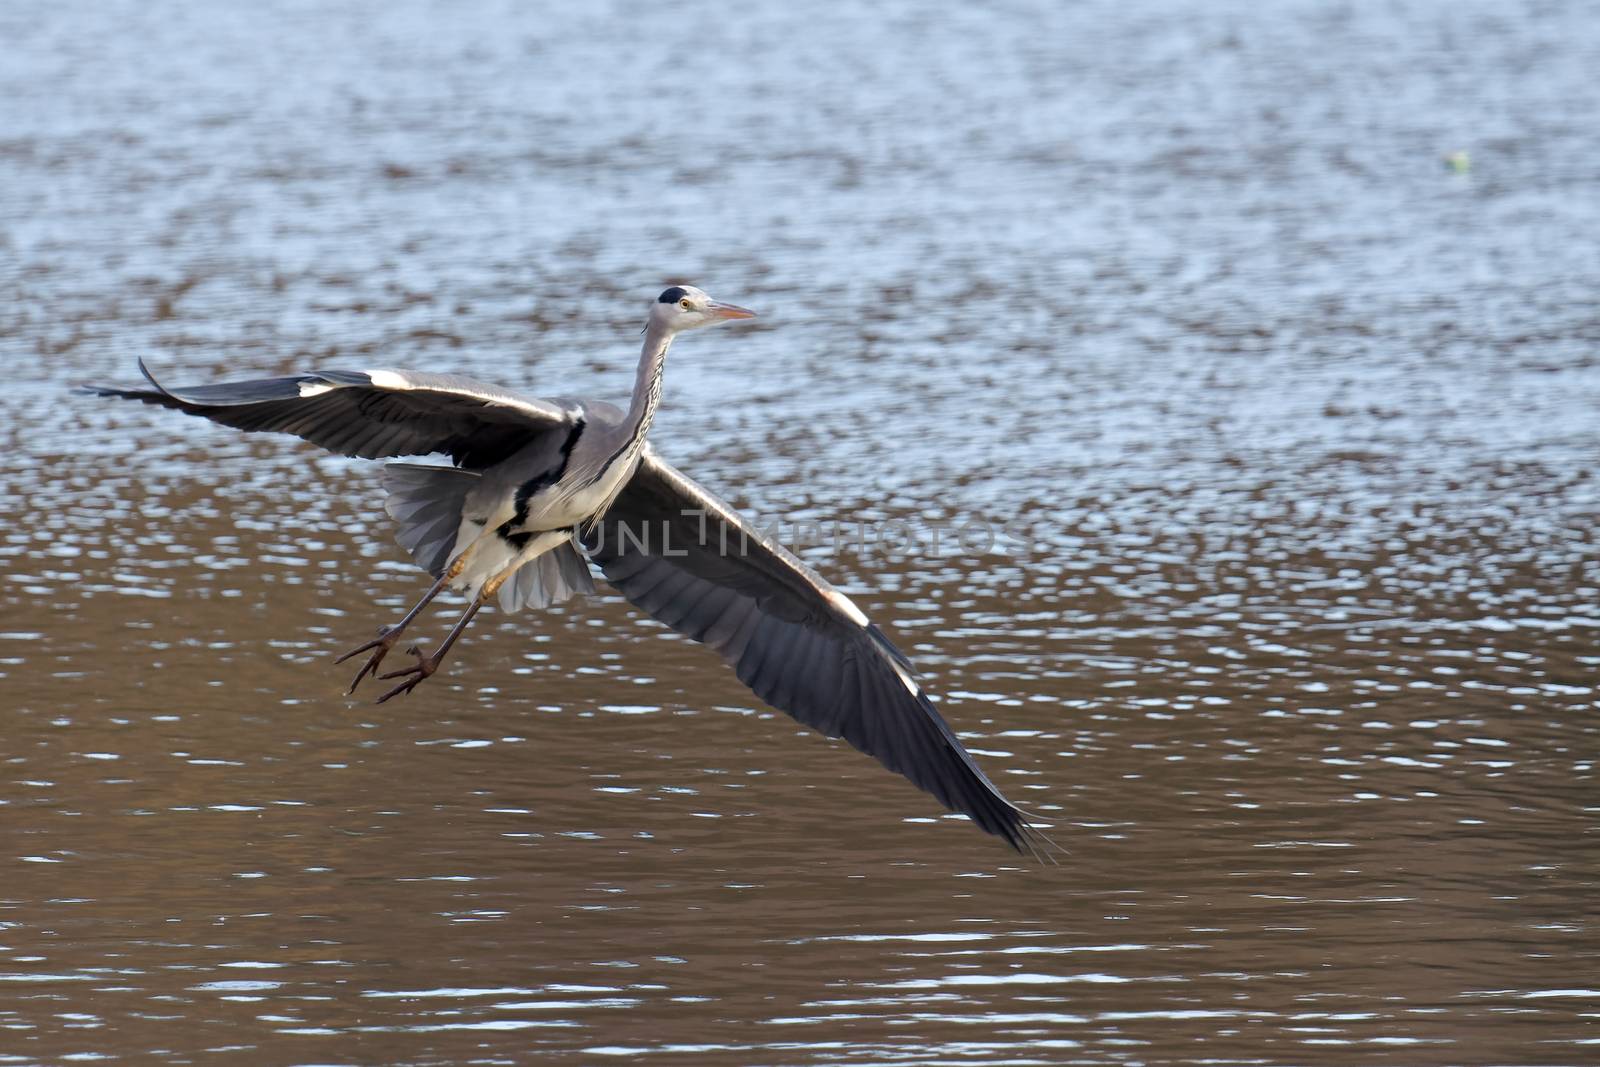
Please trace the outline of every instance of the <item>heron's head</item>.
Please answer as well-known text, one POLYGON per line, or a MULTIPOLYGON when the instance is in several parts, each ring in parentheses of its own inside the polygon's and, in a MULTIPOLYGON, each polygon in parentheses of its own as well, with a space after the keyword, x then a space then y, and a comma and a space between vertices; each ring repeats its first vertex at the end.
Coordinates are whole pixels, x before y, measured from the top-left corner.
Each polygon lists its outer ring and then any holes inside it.
POLYGON ((664 327, 673 333, 712 325, 729 320, 753 318, 755 313, 739 306, 720 303, 710 298, 705 292, 694 286, 673 286, 663 291, 652 306, 651 321, 664 327))

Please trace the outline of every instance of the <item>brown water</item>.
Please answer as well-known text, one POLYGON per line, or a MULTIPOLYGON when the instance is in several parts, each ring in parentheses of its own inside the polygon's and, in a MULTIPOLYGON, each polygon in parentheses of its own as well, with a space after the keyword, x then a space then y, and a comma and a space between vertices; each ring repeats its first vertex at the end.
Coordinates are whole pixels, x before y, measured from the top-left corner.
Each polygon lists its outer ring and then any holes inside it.
POLYGON ((0 9, 0 445, 0 1064, 112 1059, 239 1063, 1124 1064, 1600 1063, 1599 800, 1600 600, 1600 195, 1600 24, 1582 3, 1060 4, 678 7, 615 3, 572 13, 502 3, 315 6, 274 0, 224 14, 182 4, 19 4, 0 9), (1030 867, 868 760, 759 707, 716 658, 607 597, 543 615, 481 617, 448 673, 383 709, 341 695, 348 671, 329 662, 422 592, 382 518, 375 468, 148 410, 69 396, 74 380, 129 377, 140 354, 177 382, 323 366, 452 368, 548 394, 619 396, 630 382, 639 320, 654 290, 683 278, 764 312, 756 326, 689 338, 675 350, 657 446, 763 521, 905 522, 916 544, 811 549, 815 563, 896 634, 983 765, 1070 853, 1059 870, 1030 867), (984 552, 929 538, 941 522, 1026 531, 984 552))

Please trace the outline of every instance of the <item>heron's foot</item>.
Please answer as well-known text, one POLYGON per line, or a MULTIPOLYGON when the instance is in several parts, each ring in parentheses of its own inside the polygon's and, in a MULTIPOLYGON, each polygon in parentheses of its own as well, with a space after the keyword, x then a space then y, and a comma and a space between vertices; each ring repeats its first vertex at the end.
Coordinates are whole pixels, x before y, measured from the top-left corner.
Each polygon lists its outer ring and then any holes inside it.
POLYGON ((396 627, 385 627, 380 632, 379 636, 341 655, 334 663, 342 663, 364 652, 372 653, 350 684, 347 695, 353 694, 363 679, 370 675, 376 677, 378 668, 400 635, 400 629, 396 627))
POLYGON ((406 679, 375 701, 380 704, 396 696, 408 693, 437 670, 442 658, 441 652, 424 656, 416 646, 412 646, 406 650, 417 659, 415 664, 399 670, 377 676, 384 680, 400 678, 406 679))

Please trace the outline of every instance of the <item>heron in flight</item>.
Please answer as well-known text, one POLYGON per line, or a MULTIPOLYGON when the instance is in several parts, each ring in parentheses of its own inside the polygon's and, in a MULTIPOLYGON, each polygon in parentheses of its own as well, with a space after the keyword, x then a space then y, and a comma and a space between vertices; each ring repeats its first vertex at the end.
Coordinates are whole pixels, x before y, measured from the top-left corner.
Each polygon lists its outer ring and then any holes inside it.
POLYGON ((435 672, 478 611, 493 598, 507 611, 550 606, 595 589, 586 556, 627 600, 673 629, 716 650, 760 698, 828 736, 843 738, 1018 850, 1046 858, 1051 844, 987 778, 939 714, 913 675, 910 663, 853 602, 707 490, 661 459, 645 439, 660 401, 665 357, 678 334, 754 315, 683 284, 669 287, 651 304, 631 402, 626 412, 606 402, 532 399, 463 377, 392 369, 337 370, 179 388, 164 387, 140 360, 147 385, 85 385, 86 392, 158 404, 249 432, 290 433, 334 453, 364 459, 447 454, 454 464, 389 463, 381 474, 399 543, 437 580, 412 609, 377 637, 345 653, 339 661, 367 654, 349 690, 370 676, 398 682, 378 702, 406 693, 435 672), (432 654, 410 647, 413 663, 379 675, 386 655, 428 604, 448 587, 470 595, 467 609, 432 654))

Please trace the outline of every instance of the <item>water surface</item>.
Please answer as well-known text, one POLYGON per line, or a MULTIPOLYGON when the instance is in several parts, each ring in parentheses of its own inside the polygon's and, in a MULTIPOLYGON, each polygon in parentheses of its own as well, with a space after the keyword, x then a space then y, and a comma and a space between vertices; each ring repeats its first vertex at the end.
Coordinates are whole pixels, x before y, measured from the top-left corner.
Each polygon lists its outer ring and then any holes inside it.
POLYGON ((11 379, 0 403, 0 893, 0 1064, 153 1057, 167 1062, 857 1064, 1255 1063, 1591 1063, 1600 1037, 1595 926, 1600 333, 1594 18, 1581 4, 1001 4, 955 9, 894 2, 842 13, 759 1, 733 15, 623 2, 560 15, 519 4, 318 6, 277 0, 225 12, 170 4, 26 4, 0 13, 0 351, 11 379), (128 377, 140 355, 176 382, 322 366, 454 369, 542 393, 618 398, 630 383, 639 322, 653 292, 680 279, 764 312, 758 324, 688 338, 674 350, 657 447, 764 522, 904 523, 915 544, 812 547, 812 561, 895 634, 982 765, 1068 850, 1060 869, 1031 867, 859 755, 761 707, 716 658, 606 596, 540 615, 482 615, 447 673, 382 709, 345 696, 332 657, 399 613, 426 585, 390 539, 374 467, 144 409, 69 396, 72 381, 128 377), (984 552, 933 529, 1025 529, 984 552))

